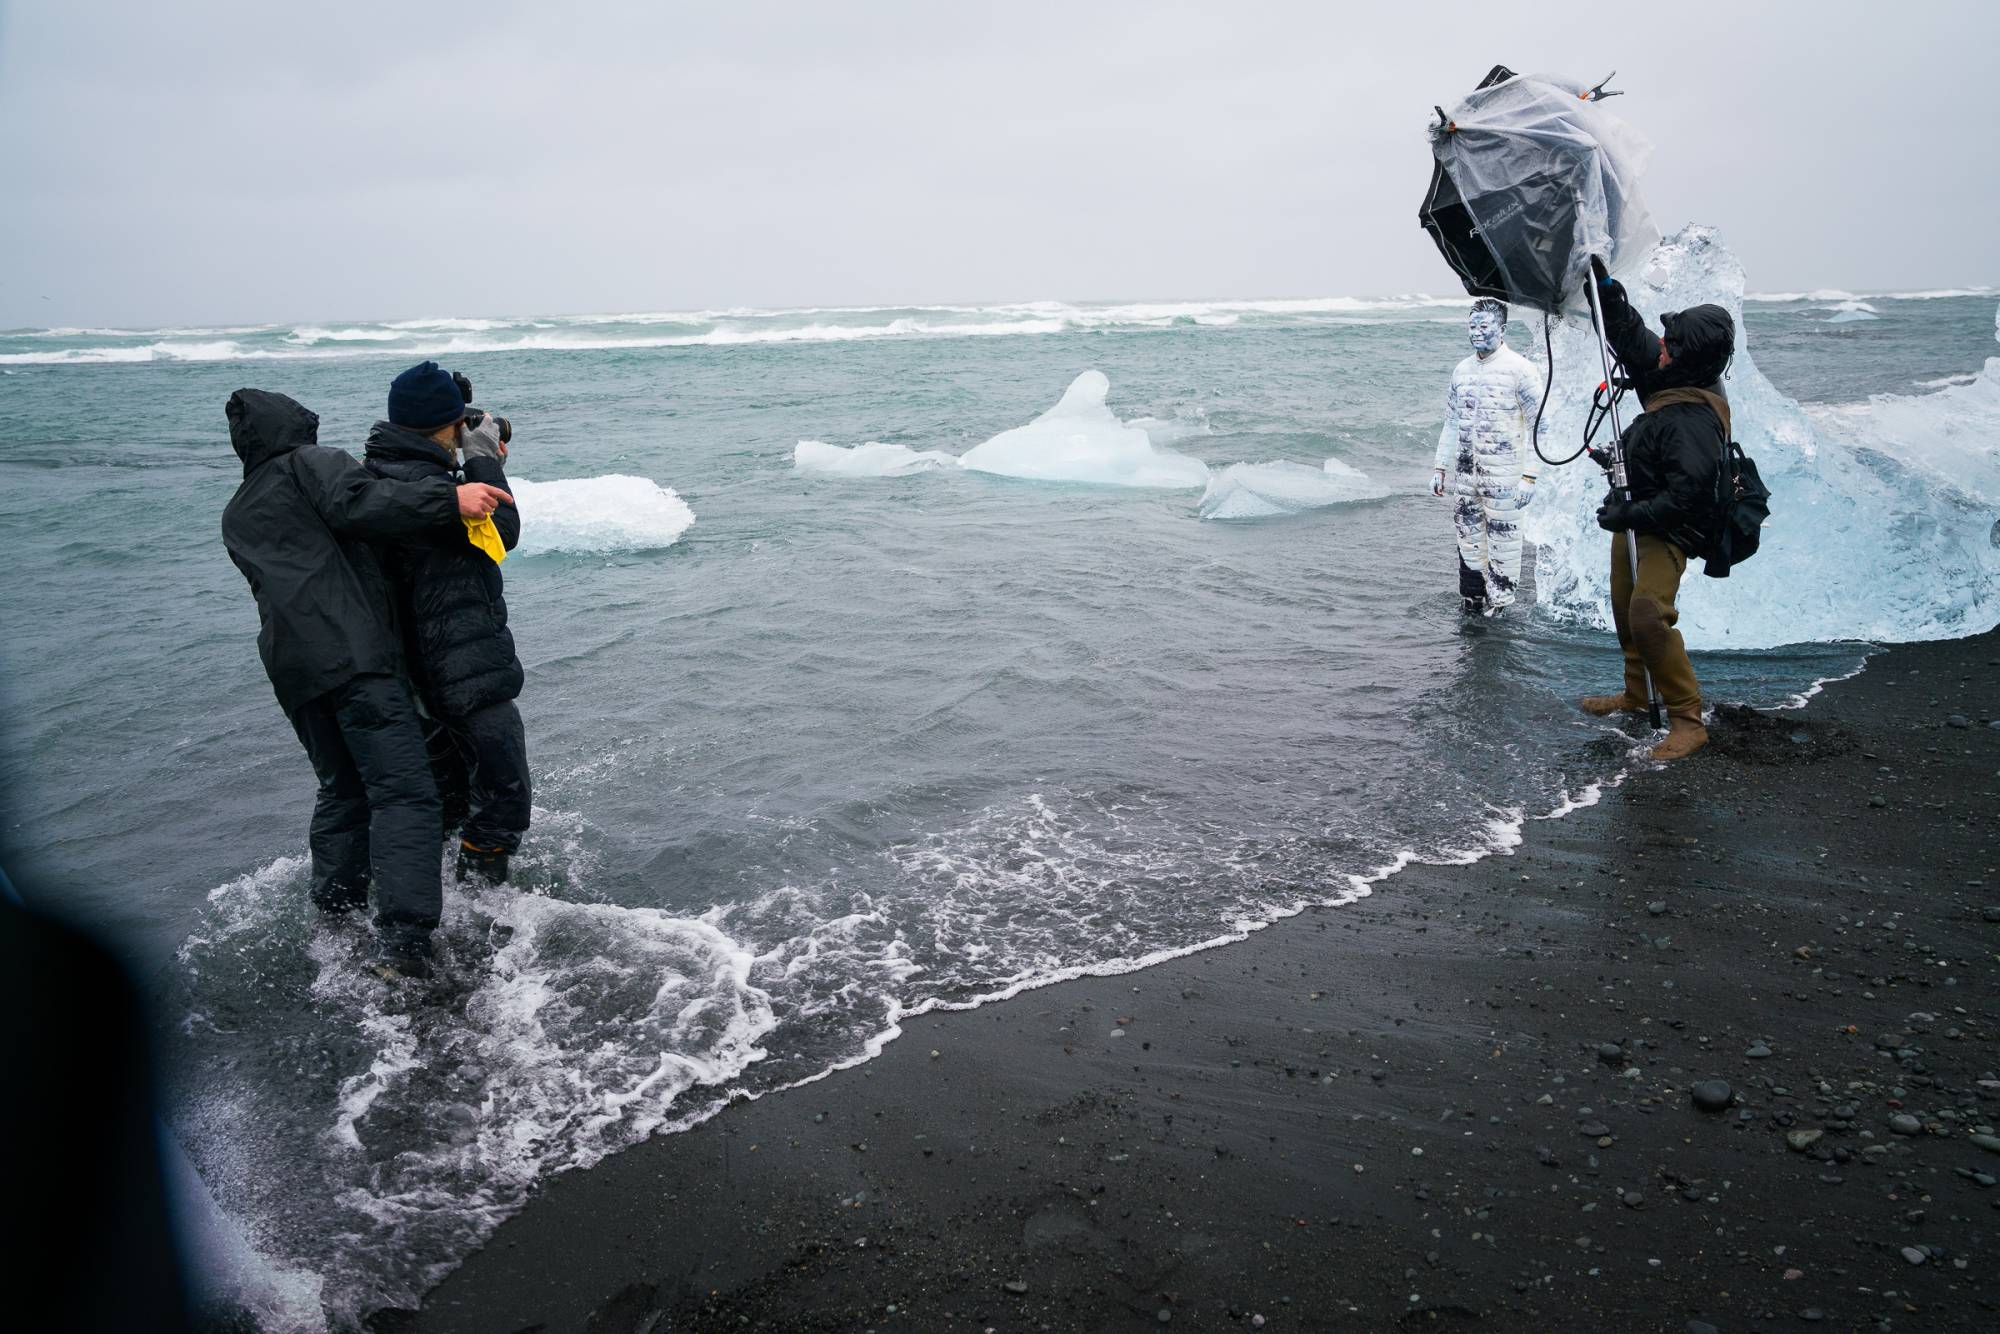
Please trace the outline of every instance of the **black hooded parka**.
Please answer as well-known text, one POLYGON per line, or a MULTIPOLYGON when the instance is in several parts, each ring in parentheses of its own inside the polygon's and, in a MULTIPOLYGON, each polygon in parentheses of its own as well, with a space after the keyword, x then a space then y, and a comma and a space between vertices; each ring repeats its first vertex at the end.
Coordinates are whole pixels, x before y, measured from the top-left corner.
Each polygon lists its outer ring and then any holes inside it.
MULTIPOLYGON (((469 541, 462 524, 455 531, 414 534, 383 546, 383 560, 403 620, 411 674, 428 709, 441 718, 458 719, 520 695, 524 676, 509 627, 500 568, 469 541)), ((456 481, 453 456, 425 433, 379 420, 370 431, 365 450, 367 469, 378 477, 405 482, 456 481)), ((465 461, 463 478, 507 489, 507 480, 498 459, 474 458, 465 461)), ((517 506, 503 502, 490 515, 506 549, 512 550, 519 540, 520 522, 517 506)))
POLYGON ((1721 306, 1701 305, 1663 317, 1671 361, 1663 368, 1657 366, 1662 339, 1649 330, 1617 281, 1599 285, 1608 340, 1645 409, 1626 429, 1622 438, 1634 503, 1624 513, 1634 531, 1666 538, 1690 557, 1707 557, 1714 548, 1722 519, 1718 483, 1731 431, 1730 408, 1720 380, 1734 352, 1734 323, 1721 306))
POLYGON ((389 591, 370 541, 418 540, 433 534, 464 541, 454 482, 447 473, 385 484, 343 450, 316 444, 318 416, 283 394, 244 388, 231 396, 226 409, 233 447, 243 462, 244 479, 225 509, 221 527, 228 554, 250 583, 260 613, 259 652, 281 707, 289 716, 305 704, 363 674, 399 674, 404 661, 391 616, 389 591))

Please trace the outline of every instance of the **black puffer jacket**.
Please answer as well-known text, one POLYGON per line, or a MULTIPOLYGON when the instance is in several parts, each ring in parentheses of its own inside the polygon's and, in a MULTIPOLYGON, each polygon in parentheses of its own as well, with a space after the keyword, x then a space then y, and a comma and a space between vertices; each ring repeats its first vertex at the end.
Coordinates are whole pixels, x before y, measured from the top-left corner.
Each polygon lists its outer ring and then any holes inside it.
POLYGON ((404 661, 391 619, 389 592, 370 540, 416 539, 428 535, 463 535, 454 484, 448 473, 397 482, 381 481, 344 451, 316 444, 318 417, 285 395, 245 388, 232 395, 226 409, 232 445, 244 464, 244 479, 223 513, 222 532, 228 553, 250 584, 260 612, 259 651, 279 702, 286 713, 362 674, 400 672, 404 661))
POLYGON ((1622 285, 1614 281, 1600 286, 1607 332, 1613 350, 1631 380, 1645 411, 1626 428, 1623 439, 1634 502, 1630 523, 1637 532, 1666 537, 1690 556, 1705 557, 1712 552, 1721 519, 1717 488, 1731 428, 1729 404, 1719 379, 1733 355, 1734 324, 1726 309, 1705 304, 1663 317, 1671 361, 1665 369, 1657 366, 1661 343, 1630 304, 1622 285))
MULTIPOLYGON (((394 589, 410 660, 410 669, 428 708, 439 717, 461 718, 490 705, 519 696, 524 674, 509 630, 500 568, 470 542, 462 523, 453 532, 420 536, 383 546, 383 560, 394 589)), ((381 478, 409 481, 438 478, 455 481, 452 455, 423 433, 384 421, 373 426, 366 444, 366 468, 381 478)), ((465 461, 463 479, 508 489, 507 479, 498 460, 475 458, 465 461)), ((506 548, 512 550, 520 537, 518 508, 502 503, 491 516, 506 548)))

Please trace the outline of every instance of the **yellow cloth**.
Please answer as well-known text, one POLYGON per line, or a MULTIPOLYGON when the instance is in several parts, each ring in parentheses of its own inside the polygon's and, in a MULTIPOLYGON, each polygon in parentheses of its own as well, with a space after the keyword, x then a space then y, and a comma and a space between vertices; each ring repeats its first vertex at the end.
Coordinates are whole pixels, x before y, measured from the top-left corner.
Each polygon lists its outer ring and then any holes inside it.
POLYGON ((486 555, 497 565, 504 561, 508 553, 496 526, 489 515, 475 519, 461 516, 466 528, 469 542, 486 555))

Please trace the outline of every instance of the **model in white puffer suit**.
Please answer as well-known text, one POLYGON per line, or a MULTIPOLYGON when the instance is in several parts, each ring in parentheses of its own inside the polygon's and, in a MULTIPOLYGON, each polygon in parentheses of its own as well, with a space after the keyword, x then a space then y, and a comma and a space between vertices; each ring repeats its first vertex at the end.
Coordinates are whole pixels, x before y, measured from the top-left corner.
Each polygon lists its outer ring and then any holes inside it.
POLYGON ((1492 614, 1514 601, 1521 563, 1521 539, 1516 515, 1532 497, 1534 476, 1529 467, 1529 435, 1543 390, 1542 378, 1531 363, 1505 345, 1506 308, 1496 301, 1480 300, 1467 321, 1473 352, 1454 369, 1447 395, 1447 412, 1435 455, 1433 494, 1445 496, 1449 475, 1460 564, 1460 591, 1468 609, 1492 614))

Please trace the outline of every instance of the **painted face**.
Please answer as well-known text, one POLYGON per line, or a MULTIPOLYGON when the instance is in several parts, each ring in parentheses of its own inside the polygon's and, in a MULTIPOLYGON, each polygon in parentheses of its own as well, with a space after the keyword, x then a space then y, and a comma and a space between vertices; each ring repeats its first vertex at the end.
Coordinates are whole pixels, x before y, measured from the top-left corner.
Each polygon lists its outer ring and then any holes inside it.
POLYGON ((1467 327, 1470 343, 1475 352, 1490 353, 1500 346, 1504 338, 1504 325, 1493 311, 1475 311, 1468 318, 1467 327))

